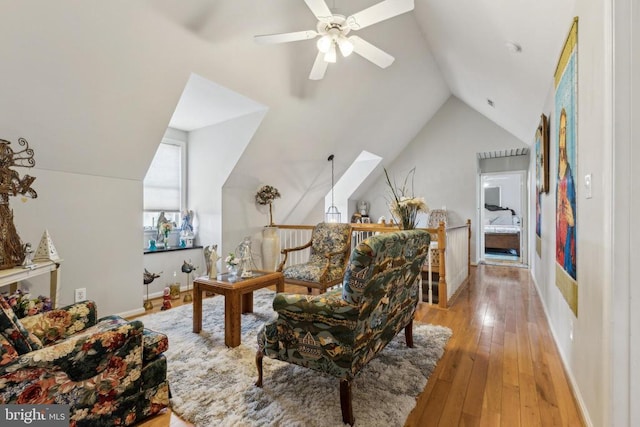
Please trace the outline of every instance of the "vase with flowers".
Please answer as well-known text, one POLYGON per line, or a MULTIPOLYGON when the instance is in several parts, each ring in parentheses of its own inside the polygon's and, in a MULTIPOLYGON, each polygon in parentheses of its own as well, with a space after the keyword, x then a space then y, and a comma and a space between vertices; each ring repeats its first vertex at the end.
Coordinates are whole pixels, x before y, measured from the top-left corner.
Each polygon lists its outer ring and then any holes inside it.
POLYGON ((234 253, 230 252, 225 259, 225 263, 229 274, 230 276, 235 277, 237 273, 238 264, 240 263, 240 258, 236 257, 234 253))
POLYGON ((269 205, 269 225, 264 228, 263 233, 263 238, 261 246, 262 254, 262 269, 268 271, 275 271, 277 262, 279 257, 280 245, 278 231, 273 222, 272 209, 272 205, 274 200, 281 197, 280 193, 275 187, 268 185, 263 185, 258 191, 255 196, 256 203, 260 205, 269 205))
POLYGON ((171 222, 164 222, 160 225, 160 229, 159 231, 162 236, 163 236, 164 240, 164 245, 165 249, 169 249, 169 235, 173 228, 173 226, 171 222))
POLYGON ((402 186, 398 187, 394 182, 392 183, 386 168, 384 169, 386 180, 391 192, 390 211, 395 221, 400 225, 402 229, 415 229, 417 224, 417 217, 419 212, 427 213, 429 209, 423 197, 415 197, 413 190, 413 182, 415 174, 415 166, 406 176, 402 186), (408 183, 410 179, 411 185, 409 189, 408 183))

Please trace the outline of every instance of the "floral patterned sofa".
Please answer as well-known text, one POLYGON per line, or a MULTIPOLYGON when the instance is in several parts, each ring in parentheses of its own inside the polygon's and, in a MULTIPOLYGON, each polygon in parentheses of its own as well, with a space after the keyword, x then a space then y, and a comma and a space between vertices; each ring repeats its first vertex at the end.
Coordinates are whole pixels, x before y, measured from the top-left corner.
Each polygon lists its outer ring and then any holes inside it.
POLYGON ((276 295, 272 305, 278 316, 262 328, 258 334, 258 351, 256 357, 259 377, 256 385, 262 386, 262 360, 264 355, 327 373, 340 379, 340 392, 343 421, 350 424, 354 422, 351 401, 351 381, 366 364, 373 358, 404 328, 408 347, 412 347, 412 324, 418 301, 419 272, 428 254, 430 239, 429 233, 422 230, 409 230, 379 234, 369 238, 359 244, 352 252, 343 280, 343 287, 316 296, 281 293, 276 295))
POLYGON ((18 319, 6 299, 0 295, 0 404, 70 404, 70 426, 98 426, 131 425, 167 407, 169 402, 169 390, 166 378, 166 359, 162 353, 169 347, 166 335, 144 329, 142 322, 137 320, 127 321, 117 316, 110 316, 98 320, 95 302, 88 301, 18 319))

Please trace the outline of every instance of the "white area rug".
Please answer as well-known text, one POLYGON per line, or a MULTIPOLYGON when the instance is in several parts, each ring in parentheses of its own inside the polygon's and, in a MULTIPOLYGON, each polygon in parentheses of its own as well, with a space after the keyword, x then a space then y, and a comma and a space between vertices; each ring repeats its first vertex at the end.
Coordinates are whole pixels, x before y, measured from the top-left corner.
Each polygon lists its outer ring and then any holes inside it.
MULTIPOLYGON (((182 418, 198 426, 342 426, 338 379, 312 370, 264 357, 264 385, 262 389, 253 385, 258 376, 255 364, 256 335, 260 327, 275 315, 272 309, 273 291, 260 290, 254 293, 254 313, 242 314, 242 345, 230 350, 224 344, 224 298, 219 296, 203 300, 203 327, 200 334, 192 333, 192 305, 186 305, 138 318, 147 327, 167 334, 169 338, 169 349, 165 354, 168 360, 168 375, 172 396, 172 410, 182 418)), ((418 395, 424 388, 428 378, 444 351, 444 347, 452 332, 447 328, 414 322, 414 348, 406 348, 403 331, 373 360, 359 373, 353 384, 353 410, 357 426, 402 426, 414 406, 418 395)))

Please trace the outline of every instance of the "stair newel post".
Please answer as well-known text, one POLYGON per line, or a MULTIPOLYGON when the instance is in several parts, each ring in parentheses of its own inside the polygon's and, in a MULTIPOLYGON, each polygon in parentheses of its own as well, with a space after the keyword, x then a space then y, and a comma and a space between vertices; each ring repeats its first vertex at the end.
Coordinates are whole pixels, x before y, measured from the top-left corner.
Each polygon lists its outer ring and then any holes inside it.
POLYGON ((438 305, 442 308, 447 308, 448 304, 448 295, 447 290, 445 261, 446 239, 445 223, 441 221, 438 227, 438 245, 439 267, 438 297, 439 298, 438 305))

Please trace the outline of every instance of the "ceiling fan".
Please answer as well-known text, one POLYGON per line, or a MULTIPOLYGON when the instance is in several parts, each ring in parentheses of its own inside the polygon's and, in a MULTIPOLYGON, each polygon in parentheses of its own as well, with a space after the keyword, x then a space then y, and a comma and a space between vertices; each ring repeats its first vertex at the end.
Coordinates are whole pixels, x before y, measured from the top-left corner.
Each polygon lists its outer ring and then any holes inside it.
POLYGON ((346 57, 354 52, 382 68, 386 68, 393 63, 394 57, 359 37, 354 35, 346 37, 352 31, 356 31, 379 22, 396 16, 414 9, 414 0, 385 0, 348 17, 332 13, 324 0, 303 0, 318 20, 315 30, 254 36, 256 42, 264 44, 272 44, 313 39, 320 36, 317 42, 318 53, 309 76, 310 80, 319 80, 323 78, 329 63, 336 63, 336 50, 339 49, 342 55, 346 57))

